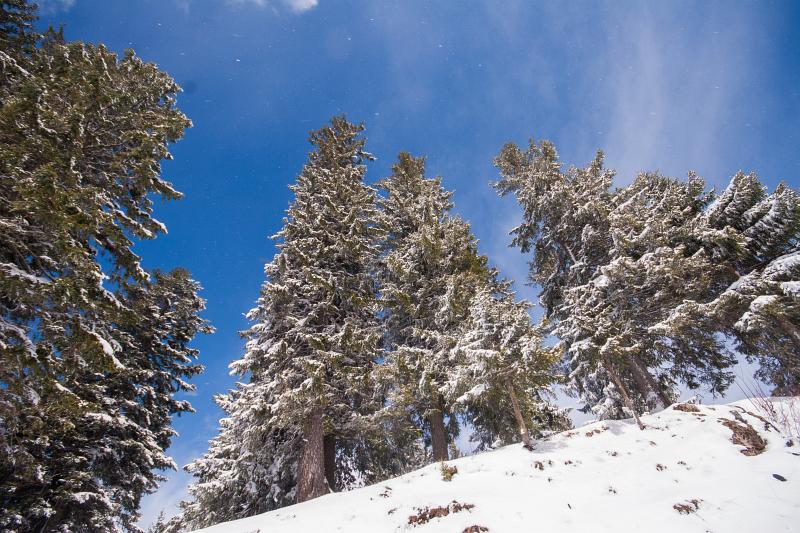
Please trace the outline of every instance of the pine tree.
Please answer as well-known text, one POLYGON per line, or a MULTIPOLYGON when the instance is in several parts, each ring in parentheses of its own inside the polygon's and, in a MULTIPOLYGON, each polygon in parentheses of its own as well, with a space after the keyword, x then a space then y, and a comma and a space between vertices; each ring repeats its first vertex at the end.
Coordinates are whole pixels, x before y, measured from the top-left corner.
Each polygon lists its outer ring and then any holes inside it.
POLYGON ((755 376, 774 385, 774 394, 796 394, 800 387, 800 303, 797 287, 800 282, 800 266, 798 246, 800 239, 800 200, 796 192, 782 184, 769 196, 755 174, 739 173, 734 176, 726 189, 712 204, 701 218, 695 230, 696 238, 709 252, 722 275, 708 298, 700 301, 684 301, 661 327, 667 330, 679 331, 682 336, 695 336, 716 330, 734 340, 738 351, 761 365, 755 376))
MULTIPOLYGON (((624 405, 637 415, 628 391, 637 387, 623 384, 625 375, 634 376, 644 372, 636 354, 631 354, 621 336, 632 334, 624 329, 629 325, 630 313, 620 320, 617 314, 620 305, 627 306, 628 278, 619 287, 610 285, 611 277, 600 269, 630 274, 631 264, 614 260, 617 253, 634 261, 644 253, 638 236, 649 234, 641 227, 627 226, 638 222, 631 205, 639 208, 649 200, 646 186, 628 191, 628 203, 610 190, 613 173, 602 168, 602 153, 585 169, 571 168, 562 173, 555 149, 549 142, 537 145, 533 142, 525 153, 513 145, 506 145, 496 161, 503 178, 495 185, 501 194, 514 193, 524 209, 524 222, 515 232, 514 244, 526 251, 534 248, 534 260, 531 264, 531 279, 542 286, 542 302, 566 348, 573 387, 600 416, 620 416, 624 405), (621 291, 619 299, 608 300, 610 289, 621 291)), ((646 396, 654 380, 647 380, 641 393, 646 396)))
POLYGON ((560 353, 558 348, 543 348, 541 329, 533 326, 529 313, 530 305, 527 301, 515 302, 507 283, 500 283, 493 286, 487 285, 474 296, 470 309, 470 318, 451 355, 455 372, 451 375, 449 394, 464 410, 480 441, 479 448, 515 442, 520 438, 526 448, 533 449, 531 430, 538 434, 557 425, 568 426, 566 416, 547 402, 544 396, 548 388, 559 379, 555 369, 560 353))
MULTIPOLYGON (((733 378, 726 369, 734 360, 722 342, 711 334, 697 337, 671 336, 654 326, 670 316, 676 306, 687 300, 704 298, 719 275, 705 250, 699 248, 692 238, 692 225, 709 200, 702 181, 692 175, 686 183, 654 174, 641 174, 633 183, 615 192, 614 208, 609 212, 609 231, 613 242, 608 263, 600 267, 588 283, 571 288, 565 292, 564 306, 570 313, 558 325, 556 333, 569 344, 573 379, 580 390, 582 375, 593 373, 600 364, 621 396, 629 415, 672 403, 677 382, 681 382, 693 388, 705 383, 715 393, 723 392, 733 378)), ((587 382, 596 384, 596 376, 587 382)))
POLYGON ((319 496, 330 489, 326 476, 324 437, 347 438, 359 424, 359 415, 370 411, 371 393, 370 378, 379 336, 374 302, 376 295, 374 269, 378 251, 377 242, 375 191, 364 184, 365 164, 372 156, 364 151, 363 126, 348 123, 344 117, 333 117, 331 125, 312 133, 310 139, 315 148, 292 190, 296 197, 288 211, 285 225, 279 234, 279 254, 267 272, 269 279, 262 292, 261 304, 249 317, 261 324, 251 333, 258 336, 245 358, 233 367, 237 372, 266 365, 269 375, 264 378, 278 401, 271 408, 271 422, 280 427, 292 427, 301 419, 304 444, 299 458, 297 478, 297 500, 302 501, 319 496))
POLYGON ((598 152, 594 161, 585 168, 571 167, 564 173, 554 145, 546 140, 538 145, 532 141, 525 152, 513 144, 506 144, 494 162, 502 177, 493 185, 500 195, 513 194, 523 209, 523 222, 512 231, 512 245, 520 248, 522 253, 533 252, 534 259, 530 264, 530 280, 541 287, 540 301, 549 317, 560 318, 559 306, 564 288, 585 283, 594 275, 598 267, 606 263, 612 246, 609 216, 613 195, 610 189, 614 175, 613 171, 603 169, 603 152, 598 152))
POLYGON ((216 401, 228 416, 220 421, 220 433, 211 441, 209 449, 204 455, 186 466, 186 470, 196 477, 197 481, 188 489, 192 499, 180 503, 181 512, 168 523, 164 533, 175 533, 209 526, 222 522, 252 516, 294 503, 296 499, 298 450, 302 447, 302 436, 296 428, 285 430, 264 424, 271 400, 262 396, 266 389, 255 381, 240 385, 228 394, 217 397, 216 401))
POLYGON ((186 468, 199 479, 190 490, 194 500, 182 503, 183 514, 172 522, 173 531, 185 527, 200 527, 226 520, 244 517, 322 495, 349 482, 346 467, 353 467, 373 420, 372 416, 380 407, 372 377, 379 333, 375 303, 376 297, 375 271, 379 236, 374 190, 364 184, 365 163, 373 157, 364 151, 363 126, 349 123, 344 117, 334 117, 329 125, 311 133, 310 141, 314 148, 291 190, 295 195, 277 237, 278 254, 265 266, 266 280, 256 307, 247 315, 254 325, 243 334, 247 340, 245 355, 230 365, 233 373, 250 379, 217 401, 229 416, 222 420, 220 432, 205 455, 186 468))
POLYGON ((176 83, 167 75, 128 52, 121 59, 103 47, 65 41, 59 32, 39 36, 29 30, 34 10, 31 4, 15 1, 0 4, 0 102, 0 399, 0 529, 7 531, 136 531, 137 508, 142 494, 154 490, 160 477, 153 470, 173 465, 164 452, 172 436, 170 416, 191 410, 187 403, 175 400, 174 393, 191 389, 184 379, 197 373, 196 352, 187 345, 196 333, 210 329, 198 315, 204 305, 186 271, 147 274, 132 249, 134 239, 149 239, 166 230, 152 215, 152 196, 181 197, 161 176, 160 161, 169 157, 168 145, 180 138, 189 121, 175 106, 176 83))
POLYGON ((444 394, 452 368, 450 353, 469 314, 469 305, 476 290, 492 276, 485 258, 478 253, 476 240, 465 222, 449 214, 452 194, 443 189, 440 178, 426 178, 424 174, 424 159, 401 153, 391 175, 379 184, 385 195, 380 201, 382 212, 382 225, 386 231, 381 288, 387 356, 386 370, 394 383, 391 404, 405 407, 419 426, 425 427, 435 461, 448 458, 448 441, 459 430, 453 407, 444 394), (445 418, 449 415, 449 425, 445 426, 445 418))
MULTIPOLYGON (((574 316, 564 301, 566 292, 579 287, 592 288, 591 281, 601 267, 610 261, 612 246, 610 213, 614 208, 614 193, 610 190, 614 173, 603 168, 603 154, 599 151, 593 163, 584 169, 572 167, 563 171, 554 145, 546 140, 538 144, 532 141, 524 151, 512 143, 505 145, 495 160, 502 179, 493 184, 500 195, 513 194, 523 209, 523 222, 512 231, 512 245, 520 248, 523 253, 534 252, 530 266, 530 280, 541 287, 540 300, 552 329, 574 316)), ((625 402, 619 387, 613 385, 606 365, 601 364, 599 358, 573 353, 587 345, 581 338, 581 329, 573 329, 574 337, 563 340, 572 389, 600 416, 622 416, 625 402)))
POLYGON ((157 517, 155 522, 148 528, 147 533, 165 533, 168 526, 168 520, 166 519, 164 511, 161 511, 157 517))
POLYGON ((497 186, 501 194, 513 192, 525 210, 523 224, 515 230, 515 243, 525 251, 533 249, 532 280, 542 285, 542 300, 565 348, 572 386, 599 416, 633 415, 671 402, 679 382, 693 388, 705 385, 715 394, 723 392, 734 378, 729 369, 736 358, 724 341, 725 334, 736 338, 739 350, 750 356, 763 358, 776 349, 779 355, 761 375, 772 373, 783 384, 793 371, 787 345, 779 343, 795 332, 794 303, 788 295, 794 274, 790 268, 780 268, 779 282, 754 287, 751 282, 772 263, 797 250, 797 203, 795 194, 784 186, 768 197, 755 175, 736 174, 727 190, 717 200, 692 173, 686 182, 653 174, 643 173, 631 184, 611 192, 610 172, 602 172, 600 156, 584 170, 571 169, 562 174, 553 146, 545 142, 524 152, 509 144, 497 159, 502 178, 497 186), (747 319, 760 315, 759 327, 747 326, 747 319), (742 314, 754 303, 759 313, 742 314), (789 367, 778 372, 776 364, 789 367))
MULTIPOLYGON (((37 35, 32 29, 33 22, 36 18, 36 6, 25 0, 1 0, 0 5, 0 53, 5 67, 14 59, 19 57, 20 52, 30 52, 36 41, 37 35)), ((10 69, 13 74, 14 69, 10 69)))

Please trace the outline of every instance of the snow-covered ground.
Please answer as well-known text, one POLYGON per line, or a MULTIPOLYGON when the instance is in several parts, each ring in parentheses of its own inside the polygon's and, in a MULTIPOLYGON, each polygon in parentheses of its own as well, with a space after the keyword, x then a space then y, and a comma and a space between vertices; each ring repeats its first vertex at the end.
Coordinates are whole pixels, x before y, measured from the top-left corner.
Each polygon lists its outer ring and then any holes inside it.
POLYGON ((647 427, 643 432, 631 421, 597 421, 537 442, 533 452, 516 445, 447 462, 458 470, 450 482, 443 480, 440 464, 434 464, 398 478, 350 492, 334 494, 264 514, 203 529, 203 533, 310 533, 327 532, 368 533, 405 531, 461 533, 465 531, 512 532, 692 532, 707 533, 800 531, 800 441, 787 447, 787 436, 765 426, 753 404, 746 400, 727 405, 697 406, 698 412, 677 411, 674 407, 642 418, 647 427), (732 430, 721 421, 748 422, 766 442, 766 449, 756 455, 743 455, 744 446, 732 443, 732 430), (442 515, 412 526, 414 518, 424 521, 427 514, 442 515), (427 513, 424 508, 448 508, 427 513), (458 510, 466 503, 475 507, 458 510))

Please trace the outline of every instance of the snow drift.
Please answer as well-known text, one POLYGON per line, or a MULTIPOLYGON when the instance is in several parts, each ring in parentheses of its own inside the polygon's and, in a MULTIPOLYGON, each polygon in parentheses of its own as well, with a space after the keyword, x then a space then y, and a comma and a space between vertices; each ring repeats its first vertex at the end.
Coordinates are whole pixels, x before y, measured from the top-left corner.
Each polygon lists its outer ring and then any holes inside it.
POLYGON ((307 533, 330 532, 363 533, 413 531, 424 533, 613 531, 618 532, 717 532, 796 531, 800 520, 800 443, 766 421, 748 400, 726 405, 699 405, 679 404, 641 419, 648 427, 641 432, 632 421, 599 421, 537 441, 533 452, 516 445, 447 462, 451 480, 446 482, 442 465, 434 464, 386 482, 345 493, 338 493, 250 518, 225 523, 201 530, 205 533, 307 533))

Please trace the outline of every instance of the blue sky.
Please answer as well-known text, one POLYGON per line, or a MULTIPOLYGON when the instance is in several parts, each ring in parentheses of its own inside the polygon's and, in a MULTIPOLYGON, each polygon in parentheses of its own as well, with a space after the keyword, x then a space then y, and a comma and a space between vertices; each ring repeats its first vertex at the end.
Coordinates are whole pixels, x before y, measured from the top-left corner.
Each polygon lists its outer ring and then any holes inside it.
MULTIPOLYGON (((198 413, 176 420, 179 436, 170 451, 180 466, 204 452, 221 415, 211 398, 234 384, 226 366, 243 351, 237 332, 247 327, 243 314, 253 306, 263 279, 263 265, 275 252, 269 237, 277 231, 290 198, 287 186, 299 172, 308 151, 307 133, 340 112, 367 125, 368 149, 379 157, 369 170, 369 181, 384 177, 400 149, 427 155, 429 173, 442 175, 446 186, 455 190, 456 210, 471 223, 484 252, 505 275, 522 282, 526 273, 525 258, 508 246, 507 233, 520 219, 512 199, 499 199, 487 184, 497 177, 490 161, 505 141, 526 142, 529 137, 553 139, 565 163, 585 164, 600 147, 623 184, 644 168, 683 177, 690 168, 718 187, 739 169, 757 171, 772 188, 782 179, 797 188, 800 178, 800 4, 789 2, 559 2, 508 1, 186 0, 44 0, 41 24, 64 24, 67 38, 104 43, 116 52, 130 47, 171 74, 184 88, 178 103, 195 125, 173 149, 175 160, 164 165, 164 176, 187 195, 184 200, 156 205, 156 216, 169 227, 169 234, 136 246, 147 268, 186 266, 203 285, 210 318, 218 333, 197 340, 206 369, 192 398, 198 413)), ((188 476, 179 472, 156 494, 144 500, 144 525, 163 508, 170 510, 184 494, 188 476)), ((519 286, 521 294, 533 299, 533 289, 519 286)))

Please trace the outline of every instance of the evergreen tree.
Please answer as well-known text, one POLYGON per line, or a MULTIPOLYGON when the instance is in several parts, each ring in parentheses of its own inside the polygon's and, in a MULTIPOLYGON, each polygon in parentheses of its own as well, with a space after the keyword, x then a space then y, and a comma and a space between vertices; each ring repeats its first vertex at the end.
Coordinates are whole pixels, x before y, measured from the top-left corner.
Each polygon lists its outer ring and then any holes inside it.
POLYGON ((161 176, 160 161, 169 157, 168 144, 179 139, 190 121, 175 108, 176 83, 167 75, 128 52, 121 59, 103 47, 65 41, 59 32, 40 36, 30 31, 33 5, 13 0, 0 4, 0 203, 0 529, 7 531, 134 531, 140 496, 155 489, 159 477, 153 470, 173 466, 164 452, 172 436, 170 416, 191 410, 188 403, 174 399, 175 393, 192 389, 183 379, 200 371, 194 360, 198 354, 187 345, 196 333, 210 328, 198 315, 204 305, 186 271, 146 274, 132 250, 133 239, 149 239, 166 230, 152 215, 152 196, 181 197, 161 176))
MULTIPOLYGON (((713 195, 705 191, 703 181, 691 174, 686 182, 653 174, 642 174, 628 186, 611 191, 611 172, 603 171, 601 156, 585 169, 561 171, 554 147, 545 141, 524 152, 512 144, 505 147, 496 161, 503 178, 496 184, 500 194, 514 193, 524 210, 523 224, 515 230, 514 244, 535 252, 531 267, 531 279, 541 285, 543 305, 565 347, 572 386, 598 415, 617 417, 669 404, 679 382, 691 388, 707 385, 713 393, 722 393, 734 378, 728 369, 736 360, 724 341, 724 335, 736 337, 741 352, 763 358, 793 332, 794 302, 791 297, 792 268, 781 268, 777 282, 750 289, 750 296, 733 295, 747 285, 738 278, 760 275, 769 263, 797 250, 797 202, 793 192, 782 186, 766 199, 764 189, 753 175, 737 174, 728 189, 712 204, 713 195), (742 313, 754 302, 757 309, 744 318, 770 320, 771 328, 747 326, 742 313)), ((760 374, 773 374, 783 384, 792 370, 776 371, 775 364, 793 365, 785 343, 770 360, 773 368, 760 374)))
POLYGON ((541 287, 540 301, 548 317, 559 319, 563 316, 560 306, 564 288, 585 283, 594 275, 598 267, 608 261, 612 245, 609 216, 612 207, 613 195, 610 189, 614 175, 613 171, 603 169, 603 152, 598 152, 594 161, 585 168, 570 167, 564 173, 554 145, 546 140, 538 145, 532 141, 525 152, 513 144, 505 145, 495 161, 502 178, 493 185, 500 195, 514 194, 523 210, 523 223, 512 230, 512 245, 520 248, 522 253, 534 253, 530 266, 530 280, 541 287))
POLYGON ((232 367, 236 372, 265 370, 267 375, 262 378, 277 400, 270 408, 270 423, 280 428, 293 428, 300 419, 304 444, 299 458, 297 477, 297 500, 302 501, 319 496, 330 489, 326 474, 324 437, 345 438, 355 433, 362 415, 370 413, 372 397, 370 378, 379 336, 375 304, 376 293, 374 270, 378 252, 377 241, 375 191, 364 184, 365 164, 372 156, 364 151, 363 126, 351 124, 343 117, 334 117, 330 125, 312 133, 310 140, 315 148, 292 190, 296 195, 279 236, 279 253, 267 271, 269 281, 265 284, 259 306, 249 316, 258 323, 252 331, 248 354, 232 367))
POLYGON ((800 265, 798 245, 800 241, 800 200, 796 192, 782 184, 769 196, 755 174, 740 173, 734 176, 728 186, 703 215, 695 231, 697 239, 709 252, 722 275, 710 298, 700 301, 687 301, 680 305, 661 328, 678 332, 685 337, 696 336, 708 331, 717 331, 734 340, 737 350, 760 364, 756 377, 774 385, 774 394, 797 394, 800 388, 800 298, 797 287, 800 282, 800 265))
MULTIPOLYGON (((564 306, 570 312, 558 325, 556 332, 568 344, 573 381, 580 391, 584 381, 596 385, 598 376, 582 377, 595 373, 599 365, 614 385, 630 415, 672 403, 677 382, 681 382, 692 388, 705 384, 715 393, 723 392, 733 377, 726 369, 735 361, 724 345, 713 333, 691 337, 676 335, 655 327, 685 301, 706 298, 719 273, 706 252, 692 241, 692 228, 695 220, 709 200, 701 181, 692 175, 686 183, 655 174, 641 174, 633 183, 615 192, 614 208, 609 212, 609 231, 613 242, 608 263, 599 267, 590 282, 565 290, 564 306)), ((618 409, 619 403, 605 402, 605 397, 595 410, 618 409)))
POLYGON ((463 406, 469 421, 476 431, 481 449, 492 445, 516 442, 520 437, 525 447, 532 449, 531 429, 538 434, 543 430, 559 426, 566 430, 568 418, 548 403, 544 397, 547 389, 559 379, 554 368, 561 354, 557 348, 543 348, 541 330, 533 325, 529 314, 530 304, 524 301, 516 302, 506 283, 484 287, 474 296, 470 311, 470 319, 451 356, 455 371, 450 380, 450 396, 456 398, 455 402, 463 406))
POLYGON ((147 533, 164 533, 168 525, 168 520, 167 520, 163 511, 161 511, 157 517, 156 521, 148 528, 147 533))
POLYGON ((401 153, 391 175, 379 183, 386 196, 380 199, 382 224, 386 231, 381 286, 387 356, 386 370, 394 383, 391 405, 406 407, 419 426, 425 427, 435 461, 448 458, 448 443, 459 429, 452 404, 444 394, 453 368, 450 353, 469 314, 469 305, 476 290, 492 276, 485 258, 478 253, 476 240, 465 222, 449 214, 452 194, 442 188, 440 178, 427 179, 424 174, 424 159, 401 153), (449 425, 445 426, 445 419, 449 414, 449 425))
MULTIPOLYGON (((36 17, 36 5, 30 3, 26 0, 1 0, 0 5, 0 56, 3 60, 4 67, 9 67, 12 60, 20 58, 18 54, 31 51, 36 41, 36 35, 32 28, 32 24, 36 17)), ((8 69, 13 73, 14 69, 8 69)))
POLYGON ((188 489, 192 499, 180 503, 181 512, 168 523, 164 533, 186 531, 206 527, 222 522, 252 516, 294 503, 296 499, 296 479, 298 451, 302 446, 302 435, 295 427, 285 431, 265 424, 271 400, 260 396, 266 389, 252 380, 246 384, 240 384, 228 394, 217 397, 216 401, 228 415, 220 421, 220 433, 211 441, 209 449, 204 455, 186 466, 186 470, 196 477, 197 481, 188 489))
POLYGON ((220 432, 205 455, 186 468, 199 479, 190 491, 194 500, 182 503, 183 514, 172 522, 173 529, 202 526, 251 515, 323 495, 330 490, 347 485, 349 469, 362 449, 366 433, 380 405, 371 379, 379 335, 376 308, 375 270, 380 232, 375 226, 376 216, 375 191, 364 184, 365 163, 373 157, 364 151, 363 126, 349 123, 344 117, 334 117, 329 125, 311 133, 310 141, 314 148, 291 190, 295 195, 279 233, 276 257, 265 266, 266 280, 256 307, 247 315, 254 325, 243 334, 248 340, 244 356, 230 365, 233 373, 250 379, 217 401, 229 415, 221 421, 220 432))

